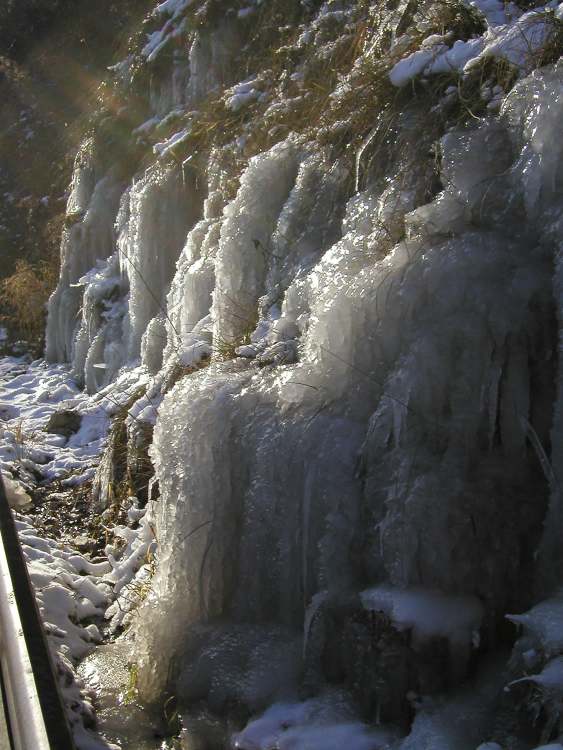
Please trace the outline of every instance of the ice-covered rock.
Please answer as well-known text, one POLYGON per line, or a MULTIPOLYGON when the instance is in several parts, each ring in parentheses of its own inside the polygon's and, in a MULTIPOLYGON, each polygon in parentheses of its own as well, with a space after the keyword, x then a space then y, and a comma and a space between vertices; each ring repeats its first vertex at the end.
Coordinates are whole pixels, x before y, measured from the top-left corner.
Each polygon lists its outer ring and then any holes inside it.
POLYGON ((7 501, 11 508, 18 510, 30 505, 32 501, 30 495, 25 490, 21 484, 5 474, 1 476, 6 495, 7 501))

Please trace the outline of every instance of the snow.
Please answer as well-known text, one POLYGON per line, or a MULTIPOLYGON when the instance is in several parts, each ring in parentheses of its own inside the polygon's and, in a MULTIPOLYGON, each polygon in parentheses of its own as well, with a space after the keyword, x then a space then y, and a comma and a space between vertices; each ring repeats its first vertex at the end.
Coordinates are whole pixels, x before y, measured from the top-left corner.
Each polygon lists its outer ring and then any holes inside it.
POLYGON ((556 655, 563 652, 563 592, 553 597, 542 601, 523 614, 513 615, 507 615, 508 620, 523 628, 524 632, 541 651, 548 657, 556 655))
POLYGON ((447 73, 458 70, 463 70, 468 62, 478 56, 486 45, 483 39, 473 39, 466 41, 456 40, 451 48, 439 55, 428 67, 424 73, 433 74, 447 73))
POLYGON ((510 686, 524 682, 532 682, 543 689, 558 696, 563 696, 563 657, 557 657, 548 662, 539 674, 529 675, 525 677, 515 680, 508 685, 510 686))
POLYGON ((174 148, 186 140, 189 136, 191 131, 189 128, 185 128, 169 137, 166 141, 154 144, 153 149, 154 153, 161 157, 163 157, 172 152, 174 148))
POLYGON ((253 14, 256 10, 257 9, 253 6, 247 6, 249 7, 241 8, 237 13, 237 17, 242 19, 243 18, 247 18, 253 14))
POLYGON ((138 135, 143 135, 151 132, 161 121, 160 117, 154 116, 145 121, 140 125, 133 130, 133 134, 138 135))
POLYGON ((485 48, 466 67, 470 68, 484 58, 493 57, 503 59, 524 71, 531 71, 534 67, 535 57, 545 44, 553 33, 553 24, 545 12, 532 10, 520 17, 515 23, 489 31, 485 36, 485 48))
POLYGON ((235 750, 268 750, 273 747, 285 750, 296 750, 301 747, 310 750, 335 750, 345 747, 355 750, 377 750, 388 747, 397 736, 394 732, 383 729, 373 729, 357 720, 351 701, 345 693, 333 691, 301 703, 284 703, 274 704, 258 718, 251 720, 246 728, 232 738, 235 750))
MULTIPOLYGON (((108 557, 112 570, 108 578, 113 584, 113 591, 117 598, 115 603, 108 610, 106 619, 112 619, 113 628, 123 624, 124 608, 120 606, 119 596, 126 587, 130 586, 134 589, 140 581, 134 580, 135 576, 155 550, 155 538, 153 512, 147 508, 138 511, 135 515, 135 522, 140 523, 139 528, 135 530, 129 527, 114 527, 113 532, 117 539, 123 539, 125 543, 124 547, 119 550, 119 556, 117 560, 108 549, 108 557), (119 615, 119 624, 115 618, 115 615, 119 615)), ((148 567, 143 570, 142 579, 149 573, 148 567)))
MULTIPOLYGON (((391 747, 396 739, 396 734, 382 729, 373 729, 359 722, 315 724, 308 725, 305 704, 275 705, 260 719, 250 724, 235 740, 234 749, 239 750, 269 750, 274 747, 278 750, 339 750, 344 747, 350 750, 384 750, 391 747)), ((333 715, 333 721, 339 717, 333 715)))
MULTIPOLYGON (((150 583, 150 566, 146 563, 154 551, 155 541, 151 523, 145 509, 131 506, 127 525, 110 530, 125 543, 119 550, 107 551, 107 560, 94 562, 66 545, 39 535, 26 516, 16 516, 16 524, 30 575, 62 685, 62 690, 78 749, 83 750, 101 750, 115 747, 83 728, 92 724, 94 712, 91 704, 82 692, 84 686, 74 672, 76 666, 102 639, 100 627, 107 618, 115 630, 129 624, 130 612, 140 601, 138 591, 150 583)), ((3 439, 0 448, 0 463, 10 503, 18 509, 27 507, 32 500, 25 488, 31 490, 38 475, 48 482, 58 478, 67 488, 92 479, 106 440, 111 415, 130 399, 130 387, 137 388, 145 375, 140 371, 127 372, 95 396, 89 396, 80 390, 65 366, 47 364, 40 360, 30 363, 20 359, 5 358, 0 361, 2 388, 0 396, 0 411, 3 421, 3 439), (81 414, 80 429, 69 438, 44 432, 48 418, 62 408, 81 414)), ((83 283, 96 285, 98 276, 95 272, 83 283)))
POLYGON ((517 16, 521 13, 517 7, 512 3, 505 3, 500 0, 475 0, 469 4, 485 16, 488 26, 493 27, 505 25, 509 21, 511 17, 517 16))
POLYGON ((438 55, 443 52, 444 46, 442 44, 436 51, 425 49, 414 52, 394 65, 389 75, 392 84, 397 87, 401 87, 405 85, 418 75, 424 71, 428 64, 435 60, 438 55))
POLYGON ((412 629, 415 640, 422 641, 438 636, 445 637, 451 644, 478 645, 479 639, 479 631, 484 611, 482 605, 477 598, 449 596, 439 592, 420 589, 393 589, 387 586, 379 586, 363 591, 360 595, 363 606, 370 611, 383 611, 400 631, 412 629))
POLYGON ((184 12, 191 4, 193 0, 166 0, 157 6, 153 12, 154 15, 161 15, 166 14, 174 18, 176 18, 184 12))
POLYGON ((263 95, 260 85, 260 81, 256 76, 252 76, 237 84, 225 92, 226 107, 232 111, 237 112, 252 102, 260 99, 263 95))
POLYGON ((184 17, 178 25, 174 24, 174 20, 181 12, 181 10, 167 21, 161 29, 153 32, 147 36, 147 42, 142 51, 142 55, 146 58, 148 63, 154 62, 160 53, 172 40, 180 37, 185 32, 186 26, 186 20, 184 17))
POLYGON ((23 488, 21 484, 7 475, 3 475, 2 478, 8 502, 11 508, 16 509, 23 509, 31 503, 31 499, 28 493, 23 488))
POLYGON ((63 698, 78 750, 119 750, 86 729, 84 725, 91 726, 94 714, 92 705, 82 691, 83 685, 74 672, 74 668, 79 660, 91 652, 101 640, 101 634, 95 623, 89 621, 93 618, 101 622, 112 589, 100 579, 109 569, 109 565, 101 565, 85 574, 84 568, 89 568, 89 563, 77 553, 54 540, 39 537, 33 527, 24 516, 16 516, 16 523, 22 548, 52 653, 56 671, 59 676, 63 698))
POLYGON ((403 87, 418 76, 424 76, 455 72, 461 74, 469 72, 487 58, 495 58, 505 60, 524 73, 530 72, 535 66, 537 57, 554 32, 553 13, 550 9, 538 8, 523 14, 515 12, 510 19, 506 17, 506 8, 496 0, 486 0, 474 4, 486 15, 489 26, 483 35, 465 41, 457 40, 449 47, 444 42, 444 37, 436 35, 429 37, 421 43, 421 48, 411 53, 394 64, 389 73, 390 82, 397 87, 403 87))
MULTIPOLYGON (((69 479, 71 474, 81 477, 92 467, 104 447, 109 421, 106 411, 81 392, 66 367, 59 365, 48 365, 39 360, 26 367, 26 371, 4 381, 0 399, 0 408, 5 414, 3 425, 3 438, 0 448, 0 467, 5 474, 20 475, 30 483, 30 470, 37 471, 45 480, 69 479), (67 440, 61 435, 44 432, 50 417, 60 409, 75 410, 82 415, 82 427, 67 440)), ((20 364, 14 363, 15 368, 19 368, 20 364)))

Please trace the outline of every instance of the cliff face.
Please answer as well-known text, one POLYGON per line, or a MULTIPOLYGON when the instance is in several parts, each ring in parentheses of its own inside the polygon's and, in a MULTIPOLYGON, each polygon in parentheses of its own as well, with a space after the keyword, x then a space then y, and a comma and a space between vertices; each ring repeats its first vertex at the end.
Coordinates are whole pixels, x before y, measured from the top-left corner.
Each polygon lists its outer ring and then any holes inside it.
MULTIPOLYGON (((141 489, 159 548, 150 593, 132 620, 140 697, 151 704, 175 695, 180 711, 201 700, 221 715, 233 709, 244 717, 269 709, 236 738, 237 748, 341 747, 454 748, 531 748, 559 737, 562 641, 552 623, 561 621, 561 401, 558 360, 563 151, 558 133, 563 116, 562 8, 555 3, 533 9, 499 3, 256 2, 165 0, 148 16, 105 94, 96 129, 77 155, 62 244, 60 282, 48 306, 47 359, 71 362, 75 376, 93 394, 135 368, 144 387, 132 400, 128 419, 130 479, 135 484, 135 461, 149 452, 156 476, 141 489), (507 614, 524 629, 505 667, 516 633, 507 624, 507 614), (528 675, 505 694, 502 685, 528 675)), ((108 454, 97 481, 98 502, 108 502, 112 459, 108 454)))

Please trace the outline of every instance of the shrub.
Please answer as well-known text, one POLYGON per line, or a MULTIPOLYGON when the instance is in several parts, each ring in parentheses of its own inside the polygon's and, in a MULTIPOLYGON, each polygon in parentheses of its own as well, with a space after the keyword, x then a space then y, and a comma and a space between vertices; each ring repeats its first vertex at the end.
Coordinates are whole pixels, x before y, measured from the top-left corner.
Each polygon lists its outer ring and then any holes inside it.
POLYGON ((56 284, 57 274, 57 264, 42 260, 35 265, 22 259, 17 261, 15 271, 0 283, 0 307, 3 311, 2 320, 6 325, 12 337, 24 338, 34 351, 39 351, 42 346, 45 321, 46 306, 50 293, 56 284))

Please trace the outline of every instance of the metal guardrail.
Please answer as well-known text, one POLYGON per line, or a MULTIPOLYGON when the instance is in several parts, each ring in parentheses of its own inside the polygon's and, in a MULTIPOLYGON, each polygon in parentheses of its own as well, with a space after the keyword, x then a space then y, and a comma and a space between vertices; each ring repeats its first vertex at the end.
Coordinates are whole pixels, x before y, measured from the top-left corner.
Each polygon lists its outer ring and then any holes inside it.
POLYGON ((15 750, 76 750, 64 708, 48 645, 11 510, 8 503, 4 486, 0 475, 0 664, 4 699, 10 746, 15 750))

